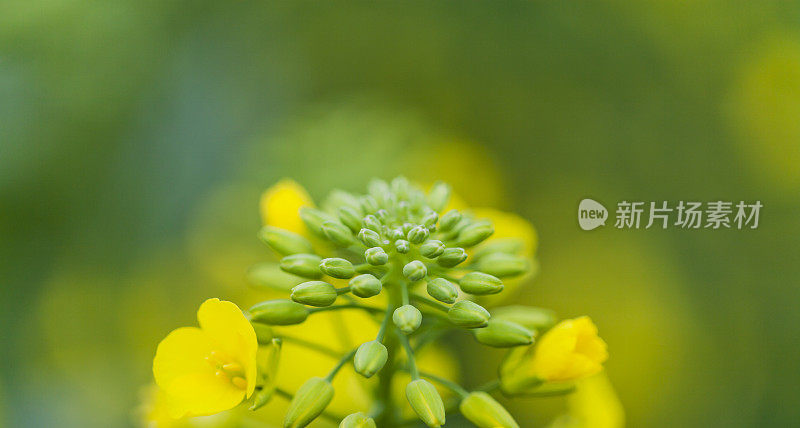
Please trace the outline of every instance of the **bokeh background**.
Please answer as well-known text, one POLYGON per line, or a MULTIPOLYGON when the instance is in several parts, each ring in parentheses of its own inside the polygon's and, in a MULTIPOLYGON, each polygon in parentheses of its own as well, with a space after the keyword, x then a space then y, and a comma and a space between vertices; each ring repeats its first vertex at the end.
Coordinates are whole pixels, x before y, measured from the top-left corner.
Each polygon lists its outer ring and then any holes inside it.
MULTIPOLYGON (((800 258, 800 3, 794 1, 423 2, 337 3, 114 0, 7 0, 0 2, 0 357, 0 425, 15 427, 134 427, 141 389, 151 381, 150 363, 156 344, 172 328, 193 323, 195 307, 207 296, 235 299, 242 294, 246 267, 268 256, 256 239, 259 193, 282 177, 294 177, 318 200, 333 187, 359 191, 370 176, 389 178, 400 172, 420 182, 447 179, 468 203, 517 212, 537 225, 539 274, 511 300, 555 308, 562 317, 591 314, 612 351, 607 370, 630 427, 789 426, 800 420, 800 258), (761 200, 764 205, 758 230, 579 230, 575 217, 578 200, 588 196, 612 205, 621 200, 761 200)), ((524 426, 546 426, 558 414, 563 398, 510 403, 524 426)), ((485 359, 500 358, 490 352, 487 357, 472 353, 461 362, 462 378, 477 380, 485 359)))

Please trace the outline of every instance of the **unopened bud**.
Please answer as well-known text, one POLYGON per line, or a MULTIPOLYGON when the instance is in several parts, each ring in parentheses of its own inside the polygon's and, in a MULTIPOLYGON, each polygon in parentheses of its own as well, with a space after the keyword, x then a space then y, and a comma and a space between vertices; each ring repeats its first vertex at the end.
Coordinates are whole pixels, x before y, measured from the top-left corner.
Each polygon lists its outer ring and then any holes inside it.
POLYGON ((301 428, 307 426, 322 413, 332 400, 334 393, 334 389, 328 380, 317 377, 312 377, 302 385, 292 399, 284 421, 284 428, 301 428))
POLYGON ((325 236, 322 230, 322 224, 327 221, 335 221, 334 217, 323 211, 309 207, 301 207, 299 211, 299 216, 308 229, 313 233, 319 236, 323 237, 325 236))
POLYGON ((490 241, 485 243, 478 249, 474 255, 475 259, 479 259, 490 254, 495 253, 518 254, 522 252, 525 247, 525 243, 522 239, 516 238, 495 238, 490 241))
POLYGON ((358 239, 368 247, 377 247, 382 244, 380 234, 372 229, 362 228, 358 235, 358 239))
POLYGON ((369 214, 363 218, 363 223, 365 228, 369 229, 376 232, 380 232, 382 227, 382 223, 380 221, 375 215, 369 214))
POLYGON ((288 273, 280 269, 279 265, 275 263, 265 262, 251 266, 248 270, 246 276, 249 283, 256 287, 261 287, 275 289, 283 291, 289 290, 296 285, 304 281, 301 277, 288 273))
POLYGON ((439 301, 450 304, 454 303, 458 295, 458 290, 456 285, 444 278, 437 278, 427 282, 427 291, 429 295, 439 301))
POLYGON ((557 318, 555 312, 549 309, 517 305, 512 305, 493 309, 492 314, 492 319, 501 319, 511 321, 525 327, 530 330, 537 331, 546 330, 556 324, 557 318))
POLYGON ((355 273, 355 269, 352 263, 345 259, 339 258, 328 258, 321 260, 318 268, 325 274, 338 279, 347 279, 352 278, 355 273))
POLYGON ((381 292, 382 287, 381 280, 370 274, 362 274, 353 278, 349 283, 352 293, 357 296, 363 298, 368 298, 377 295, 381 292))
POLYGON ((427 228, 435 226, 438 221, 439 217, 437 213, 433 211, 431 211, 422 218, 422 225, 426 227, 427 228))
POLYGON ((406 397, 414 411, 425 424, 429 427, 439 427, 445 424, 445 411, 443 402, 435 386, 426 380, 422 379, 415 379, 406 386, 406 397))
POLYGON ((450 198, 451 190, 450 186, 442 181, 436 182, 430 191, 427 198, 429 206, 437 212, 442 210, 447 204, 450 198))
POLYGON ((489 321, 487 327, 474 330, 473 332, 477 341, 485 345, 500 348, 530 345, 533 341, 533 335, 532 331, 516 323, 505 320, 493 318, 489 321))
POLYGON ((376 428, 376 424, 374 420, 370 417, 361 412, 357 412, 349 415, 344 418, 340 423, 339 428, 376 428))
POLYGON ((403 275, 411 281, 418 281, 424 278, 427 274, 427 268, 420 260, 415 260, 410 262, 403 267, 403 275))
POLYGON ((457 210, 453 209, 444 214, 441 218, 439 222, 439 229, 443 231, 448 231, 452 229, 461 221, 462 217, 461 213, 457 210))
POLYGON ((459 281, 459 285, 464 292, 476 295, 482 295, 495 294, 501 292, 504 287, 503 283, 498 277, 481 272, 470 272, 462 277, 459 281))
POLYGON ((291 297, 293 301, 306 305, 320 307, 330 306, 337 299, 337 293, 335 287, 328 283, 321 281, 310 281, 297 285, 292 290, 291 297))
POLYGON ((414 305, 405 305, 396 309, 393 313, 393 323, 405 334, 410 334, 418 329, 422 321, 422 314, 414 305))
POLYGON ((430 259, 434 259, 440 256, 444 252, 445 248, 445 244, 440 241, 436 240, 428 240, 420 246, 419 250, 421 254, 425 257, 430 259))
POLYGON ((398 253, 405 254, 409 252, 410 250, 410 243, 407 241, 402 239, 398 239, 400 240, 395 241, 395 248, 398 253))
POLYGON ((468 247, 476 245, 486 239, 494 233, 494 228, 491 223, 484 221, 480 221, 471 224, 463 228, 459 233, 457 242, 459 246, 468 247))
POLYGON ((378 204, 375 198, 371 194, 363 197, 360 201, 361 206, 363 212, 375 212, 378 208, 378 204))
POLYGON ((304 322, 308 316, 309 312, 305 306, 288 299, 279 299, 261 302, 250 308, 251 319, 257 322, 261 322, 270 325, 289 325, 298 324, 304 322))
POLYGON ((388 352, 386 347, 375 339, 374 341, 366 342, 360 345, 354 357, 354 365, 355 371, 367 378, 369 378, 382 369, 388 358, 388 352))
POLYGON ((429 235, 429 231, 423 226, 416 226, 409 231, 407 235, 407 240, 415 244, 419 244, 423 242, 427 239, 429 235))
POLYGON ((415 227, 416 225, 412 223, 407 222, 402 225, 402 229, 404 234, 407 235, 409 231, 415 227))
POLYGON ((346 247, 352 244, 353 240, 352 234, 349 228, 339 222, 333 221, 326 221, 321 225, 324 236, 336 244, 346 247))
POLYGON ((389 212, 385 209, 380 209, 375 212, 375 217, 383 224, 384 224, 388 223, 389 217, 389 212))
POLYGON ((319 269, 320 257, 313 254, 294 254, 285 257, 280 260, 280 267, 283 271, 306 278, 315 279, 322 277, 322 273, 319 269))
POLYGON ((519 276, 530 271, 531 266, 529 260, 524 257, 506 253, 496 252, 481 257, 476 263, 476 267, 483 272, 502 278, 519 276))
POLYGON ((258 236, 261 240, 279 254, 286 255, 301 253, 309 253, 313 250, 311 244, 307 239, 300 235, 283 229, 272 226, 265 226, 259 231, 258 236))
POLYGON ((405 236, 401 228, 393 228, 395 229, 391 229, 387 230, 386 235, 389 240, 394 241, 401 239, 403 239, 405 236))
POLYGON ((471 393, 460 402, 459 409, 463 416, 479 428, 518 428, 520 427, 506 409, 487 393, 482 391, 471 393))
POLYGON ((391 182, 391 188, 394 193, 400 198, 404 198, 408 197, 410 184, 407 178, 403 176, 396 176, 391 182))
POLYGON ((443 252, 437 259, 437 263, 441 266, 449 268, 454 267, 459 264, 463 262, 467 257, 467 252, 462 248, 455 247, 457 248, 446 248, 443 252))
POLYGON ((337 209, 339 220, 353 232, 358 232, 361 228, 362 221, 362 217, 360 213, 354 208, 349 206, 342 206, 337 209))
POLYGON ((388 254, 380 247, 374 247, 366 250, 365 253, 365 258, 367 262, 371 265, 378 266, 383 265, 387 263, 389 258, 388 254))
POLYGON ((488 311, 481 306, 469 300, 461 300, 453 305, 448 312, 448 318, 455 324, 461 327, 470 328, 479 328, 486 327, 491 316, 488 311))

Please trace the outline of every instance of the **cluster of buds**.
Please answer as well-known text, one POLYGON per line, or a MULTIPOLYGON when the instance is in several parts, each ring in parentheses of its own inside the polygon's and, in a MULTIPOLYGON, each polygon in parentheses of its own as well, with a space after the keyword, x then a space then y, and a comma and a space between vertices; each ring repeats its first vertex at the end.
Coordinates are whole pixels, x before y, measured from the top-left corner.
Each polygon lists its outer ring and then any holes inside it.
MULTIPOLYGON (((510 306, 488 310, 480 304, 482 297, 503 292, 505 280, 523 275, 531 269, 530 260, 520 255, 516 241, 485 242, 495 231, 491 222, 448 207, 450 186, 438 182, 426 193, 401 176, 391 181, 373 180, 364 196, 335 190, 324 210, 303 206, 298 213, 308 231, 308 236, 267 225, 259 233, 259 238, 281 256, 278 267, 295 280, 288 298, 260 302, 249 309, 247 317, 259 346, 270 348, 269 368, 260 363, 255 385, 240 379, 241 389, 254 391, 251 408, 255 410, 267 403, 276 391, 274 372, 278 366, 281 338, 272 327, 298 325, 320 311, 359 310, 370 314, 380 326, 375 337, 344 353, 326 377, 311 377, 294 394, 279 390, 291 400, 284 422, 284 428, 305 427, 323 414, 335 395, 332 380, 349 363, 363 378, 379 377, 373 407, 345 416, 337 416, 340 428, 400 426, 406 423, 389 393, 396 372, 407 372, 411 379, 405 386, 406 400, 423 424, 435 428, 445 424, 446 414, 458 410, 467 419, 481 428, 518 427, 516 420, 489 393, 498 390, 507 396, 570 393, 570 381, 598 372, 607 355, 605 345, 587 317, 558 322, 551 311, 534 307, 510 306), (430 339, 425 334, 456 329, 468 331, 481 345, 511 349, 494 382, 469 390, 456 382, 419 370, 414 353, 430 339), (434 384, 453 391, 456 401, 445 403, 434 384)), ((268 285, 279 280, 274 271, 251 270, 251 280, 268 285)))

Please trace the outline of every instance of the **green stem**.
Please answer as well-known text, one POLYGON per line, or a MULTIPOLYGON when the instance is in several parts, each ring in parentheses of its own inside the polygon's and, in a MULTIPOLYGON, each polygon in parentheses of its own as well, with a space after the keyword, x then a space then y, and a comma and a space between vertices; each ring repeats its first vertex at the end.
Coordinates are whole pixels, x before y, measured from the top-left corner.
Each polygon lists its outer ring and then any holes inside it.
POLYGON ((417 368, 413 350, 407 336, 398 331, 398 335, 407 355, 409 373, 410 373, 413 380, 419 379, 419 373, 417 368))
POLYGON ((411 296, 413 299, 418 301, 438 310, 446 313, 449 312, 449 307, 439 302, 425 297, 417 294, 412 294, 411 296))
POLYGON ((500 386, 500 382, 499 378, 496 378, 477 388, 478 391, 491 392, 497 390, 500 386))
POLYGON ((348 293, 351 291, 351 287, 349 286, 345 287, 336 289, 335 288, 337 295, 340 295, 348 293))
POLYGON ((279 338, 289 343, 292 343, 336 358, 340 356, 340 352, 326 346, 322 345, 300 338, 292 336, 281 335, 279 338))
POLYGON ((349 362, 351 362, 354 355, 357 349, 353 349, 353 350, 344 355, 337 364, 326 377, 329 382, 333 382, 333 379, 343 366, 349 362))
POLYGON ((464 398, 469 395, 469 391, 464 388, 455 382, 449 380, 426 372, 418 372, 422 377, 427 378, 435 382, 440 384, 453 391, 462 398, 464 398))
POLYGON ((393 309, 392 305, 388 305, 386 309, 385 315, 380 327, 376 340, 380 342, 383 342, 388 325, 392 317, 393 309))
POLYGON ((402 305, 408 305, 409 303, 409 299, 408 284, 404 283, 400 283, 401 293, 401 299, 402 305))

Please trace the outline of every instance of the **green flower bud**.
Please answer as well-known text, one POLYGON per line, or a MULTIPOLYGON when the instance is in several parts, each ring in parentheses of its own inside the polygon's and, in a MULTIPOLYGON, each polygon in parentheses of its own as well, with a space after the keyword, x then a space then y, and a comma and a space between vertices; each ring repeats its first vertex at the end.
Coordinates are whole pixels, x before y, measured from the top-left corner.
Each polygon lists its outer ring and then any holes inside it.
POLYGON ((386 264, 389 258, 388 254, 380 247, 375 247, 365 250, 365 258, 367 262, 371 265, 377 266, 386 264))
POLYGON ((382 243, 379 233, 373 230, 365 228, 362 228, 358 235, 358 239, 368 247, 379 247, 382 243))
POLYGON ((363 197, 360 201, 361 206, 363 212, 375 212, 378 208, 378 204, 375 198, 371 194, 363 197))
POLYGON ((479 391, 471 393, 460 402, 459 409, 463 416, 479 428, 519 428, 519 426, 507 410, 486 392, 479 391))
POLYGON ((459 285, 464 292, 476 295, 482 295, 495 294, 501 292, 504 287, 503 283, 498 277, 481 272, 470 272, 462 277, 459 281, 459 285))
POLYGON ((271 344, 274 337, 273 331, 268 325, 257 322, 250 322, 256 334, 257 340, 260 345, 267 345, 271 344))
POLYGON ((408 232, 407 236, 407 240, 415 244, 419 244, 423 242, 427 239, 429 235, 429 231, 425 227, 421 226, 416 226, 408 232))
POLYGON ((491 223, 484 221, 480 221, 471 224, 463 228, 459 233, 457 242, 459 246, 468 247, 476 245, 486 239, 494 233, 494 228, 491 223))
POLYGON ((333 221, 326 221, 321 226, 323 233, 326 237, 337 245, 346 247, 352 244, 353 238, 350 229, 341 223, 333 221))
POLYGON ((405 234, 403 233, 401 228, 394 228, 396 229, 391 229, 387 230, 386 235, 389 240, 394 241, 402 239, 405 237, 405 234))
POLYGON ((321 260, 318 268, 325 274, 338 279, 347 279, 352 278, 355 273, 355 269, 352 263, 345 259, 339 258, 328 258, 321 260))
POLYGON ((493 253, 518 254, 522 252, 525 246, 525 244, 523 240, 516 238, 496 238, 488 242, 484 243, 474 255, 477 260, 493 253))
POLYGON ((388 352, 386 347, 375 339, 374 341, 366 342, 360 345, 354 357, 354 367, 356 372, 367 378, 369 378, 382 369, 388 358, 388 352))
POLYGON ((338 428, 376 428, 376 424, 374 420, 370 417, 361 412, 357 412, 349 415, 342 420, 338 428))
POLYGON ((381 223, 382 224, 387 224, 389 219, 389 212, 385 209, 380 209, 375 212, 375 216, 381 223))
POLYGON ((333 211, 341 207, 345 207, 354 208, 360 211, 360 202, 358 197, 346 191, 338 189, 332 189, 329 193, 324 202, 323 207, 325 211, 333 211))
POLYGON ((428 228, 435 226, 438 221, 439 217, 437 213, 432 211, 431 211, 423 217, 422 221, 422 225, 428 228))
POLYGON ((349 285, 353 294, 362 298, 367 298, 375 296, 381 292, 382 287, 381 280, 370 274, 363 274, 355 277, 349 282, 349 285))
POLYGON ((322 307, 329 306, 334 303, 337 297, 337 293, 335 287, 328 283, 321 281, 309 281, 298 285, 292 289, 291 298, 295 302, 311 306, 322 307))
POLYGON ((467 257, 467 252, 462 248, 455 247, 457 248, 446 248, 443 252, 437 259, 437 263, 441 266, 451 268, 463 262, 467 257))
POLYGON ((263 343, 259 341, 259 347, 257 351, 256 363, 257 367, 257 380, 259 387, 253 395, 252 404, 249 410, 256 410, 268 403, 273 395, 276 388, 277 375, 281 351, 282 343, 280 339, 273 339, 268 343, 263 343))
POLYGON ((474 330, 473 333, 477 341, 485 345, 500 348, 530 345, 533 341, 533 335, 532 331, 516 323, 505 320, 493 318, 489 321, 487 327, 474 330))
POLYGON ((479 328, 486 327, 491 316, 488 311, 481 306, 469 300, 462 300, 455 303, 448 312, 448 318, 455 324, 461 327, 470 328, 479 328))
POLYGON ((385 181, 377 178, 373 178, 368 182, 367 189, 369 194, 374 197, 377 198, 391 191, 389 184, 385 181))
POLYGON ((395 247, 397 252, 403 254, 407 254, 410 250, 410 243, 407 241, 402 239, 398 239, 400 240, 395 241, 395 247))
POLYGON ((402 229, 404 236, 408 234, 416 225, 412 223, 408 222, 407 222, 402 225, 402 229))
POLYGON ((511 254, 496 252, 484 256, 477 260, 476 267, 486 273, 502 278, 518 276, 523 274, 529 272, 531 268, 530 263, 527 258, 511 254))
POLYGON ((304 322, 308 316, 309 312, 305 306, 288 299, 279 299, 261 302, 250 308, 251 318, 253 321, 260 322, 270 325, 289 325, 298 324, 304 322))
POLYGON ((410 334, 418 329, 422 321, 422 314, 414 305, 405 305, 396 309, 393 313, 393 323, 405 334, 410 334))
POLYGON ((313 254, 292 254, 294 255, 287 256, 280 260, 280 267, 283 271, 303 277, 313 279, 321 278, 322 273, 319 269, 320 257, 313 254))
POLYGON ((445 424, 445 411, 443 402, 435 386, 426 380, 422 379, 415 379, 406 386, 406 396, 412 408, 423 422, 429 427, 439 427, 445 424))
POLYGON ((391 184, 391 188, 394 193, 400 198, 407 198, 409 194, 410 183, 406 177, 402 176, 398 176, 392 180, 391 184))
POLYGON ((354 233, 359 231, 362 226, 362 217, 360 213, 354 208, 349 206, 342 206, 337 209, 338 216, 340 221, 346 226, 354 233))
POLYGON ((430 191, 427 198, 428 204, 432 209, 438 212, 442 210, 447 204, 450 198, 451 190, 450 185, 440 181, 436 182, 430 191))
POLYGON ((312 377, 302 385, 292 399, 284 421, 284 428, 301 428, 307 426, 322 413, 332 400, 334 393, 334 389, 328 380, 317 377, 312 377))
POLYGON ((451 230, 461 221, 462 217, 461 213, 457 210, 453 209, 444 214, 441 218, 439 225, 440 230, 445 231, 451 230))
POLYGON ((301 207, 299 211, 299 216, 308 229, 313 233, 324 238, 325 236, 322 230, 322 223, 329 221, 335 221, 335 219, 329 214, 314 208, 308 207, 301 207))
POLYGON ((277 263, 264 262, 251 266, 248 270, 246 276, 250 284, 257 288, 268 288, 286 291, 306 280, 301 277, 282 271, 277 263))
POLYGON ((363 223, 365 228, 376 232, 380 232, 383 226, 379 219, 375 215, 369 214, 363 218, 363 223))
POLYGON ((422 262, 418 260, 414 260, 405 265, 403 269, 403 275, 411 281, 418 281, 424 278, 427 274, 427 268, 422 262))
POLYGON ((454 303, 458 296, 458 290, 456 285, 449 281, 443 278, 437 278, 427 282, 427 291, 430 296, 442 302, 450 304, 454 303))
POLYGON ((259 231, 258 235, 259 239, 270 247, 279 254, 286 255, 301 253, 309 253, 313 251, 311 244, 307 239, 300 235, 283 229, 271 226, 265 226, 259 231))
POLYGON ((420 246, 419 250, 421 254, 425 257, 430 259, 434 259, 440 256, 444 251, 446 247, 441 241, 435 240, 428 240, 420 246))
POLYGON ((493 309, 492 314, 492 319, 501 319, 513 322, 533 331, 539 331, 546 330, 556 324, 557 318, 555 312, 549 309, 534 307, 512 305, 493 309))

